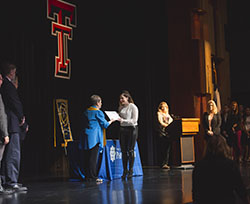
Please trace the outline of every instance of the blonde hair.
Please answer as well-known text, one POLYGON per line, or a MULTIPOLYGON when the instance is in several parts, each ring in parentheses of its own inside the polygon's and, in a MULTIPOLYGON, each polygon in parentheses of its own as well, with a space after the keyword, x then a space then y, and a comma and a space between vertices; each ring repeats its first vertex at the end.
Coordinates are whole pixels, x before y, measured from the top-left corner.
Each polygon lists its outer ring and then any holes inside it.
POLYGON ((215 114, 219 113, 218 112, 217 106, 214 100, 209 100, 207 103, 207 112, 210 112, 209 105, 210 104, 212 103, 214 108, 213 108, 212 112, 215 114))
POLYGON ((159 105, 158 107, 158 111, 162 111, 161 110, 163 106, 167 106, 167 108, 169 108, 168 104, 166 102, 162 101, 159 105))

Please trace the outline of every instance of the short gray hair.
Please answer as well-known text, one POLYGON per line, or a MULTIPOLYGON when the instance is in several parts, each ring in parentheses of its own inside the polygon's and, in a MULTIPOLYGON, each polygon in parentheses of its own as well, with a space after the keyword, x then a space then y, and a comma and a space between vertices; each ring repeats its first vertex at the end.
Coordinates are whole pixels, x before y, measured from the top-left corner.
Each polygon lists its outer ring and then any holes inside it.
POLYGON ((93 95, 90 97, 90 101, 92 105, 97 105, 97 103, 101 101, 101 97, 97 95, 93 95))

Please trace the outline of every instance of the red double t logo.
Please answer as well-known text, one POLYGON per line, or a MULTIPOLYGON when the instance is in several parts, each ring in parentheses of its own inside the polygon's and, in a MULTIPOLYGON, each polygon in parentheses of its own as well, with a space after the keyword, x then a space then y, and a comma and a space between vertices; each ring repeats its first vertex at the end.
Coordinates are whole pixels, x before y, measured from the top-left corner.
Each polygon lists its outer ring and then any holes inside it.
POLYGON ((73 27, 76 27, 76 6, 74 5, 61 0, 47 0, 47 18, 51 20, 52 21, 51 26, 51 34, 55 36, 57 36, 58 52, 58 56, 55 57, 55 77, 61 78, 70 79, 71 71, 71 61, 68 57, 68 40, 72 40, 73 38, 73 27))

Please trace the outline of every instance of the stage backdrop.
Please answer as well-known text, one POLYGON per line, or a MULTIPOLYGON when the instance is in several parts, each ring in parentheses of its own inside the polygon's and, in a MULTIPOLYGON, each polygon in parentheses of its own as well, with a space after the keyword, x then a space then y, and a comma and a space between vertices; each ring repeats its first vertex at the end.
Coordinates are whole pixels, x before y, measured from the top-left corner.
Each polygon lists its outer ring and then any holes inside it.
MULTIPOLYGON (((156 2, 138 1, 129 2, 111 1, 84 1, 80 0, 50 1, 58 4, 59 10, 61 3, 69 3, 69 12, 64 12, 57 16, 49 15, 48 19, 47 0, 33 1, 18 1, 8 0, 1 5, 2 11, 0 15, 2 27, 0 37, 1 44, 0 55, 1 60, 10 59, 17 65, 19 80, 19 93, 24 106, 24 110, 30 129, 26 138, 22 145, 22 176, 27 177, 46 175, 57 175, 62 174, 64 149, 60 145, 55 148, 53 144, 54 134, 53 111, 53 100, 58 99, 68 99, 68 111, 73 139, 78 139, 79 131, 80 116, 88 104, 88 99, 93 93, 101 96, 103 100, 103 110, 114 110, 118 109, 119 94, 124 89, 130 91, 139 110, 139 133, 138 144, 143 166, 158 164, 156 155, 157 151, 154 128, 153 124, 157 107, 161 100, 170 101, 169 94, 169 85, 167 39, 167 21, 163 1, 156 2), (70 60, 70 76, 66 74, 62 77, 55 76, 55 58, 58 54, 58 36, 52 34, 52 24, 65 15, 69 16, 72 21, 68 29, 57 25, 54 29, 67 31, 69 36, 67 42, 67 56, 70 60)), ((108 131, 108 137, 116 139, 118 125, 114 124, 108 131)), ((52 11, 59 12, 53 6, 52 11)), ((58 130, 58 137, 62 136, 58 130)))

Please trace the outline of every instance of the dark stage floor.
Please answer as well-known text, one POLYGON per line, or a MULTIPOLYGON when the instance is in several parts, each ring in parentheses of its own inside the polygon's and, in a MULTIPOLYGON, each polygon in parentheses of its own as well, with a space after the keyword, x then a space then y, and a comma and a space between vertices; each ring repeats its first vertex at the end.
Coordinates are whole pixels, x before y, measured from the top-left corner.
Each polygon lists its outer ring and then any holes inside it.
MULTIPOLYGON (((26 181, 25 184, 29 190, 25 193, 17 193, 10 195, 0 195, 0 204, 45 204, 50 203, 55 204, 59 203, 66 204, 74 204, 81 203, 91 204, 112 203, 116 204, 131 203, 173 204, 188 203, 192 203, 191 185, 192 173, 192 169, 178 169, 164 170, 157 168, 143 168, 144 176, 134 177, 128 181, 122 181, 120 178, 112 181, 105 181, 101 184, 83 182, 78 180, 58 179, 46 179, 38 181, 26 181)), ((242 175, 247 186, 250 187, 250 162, 249 164, 241 166, 242 175)))

